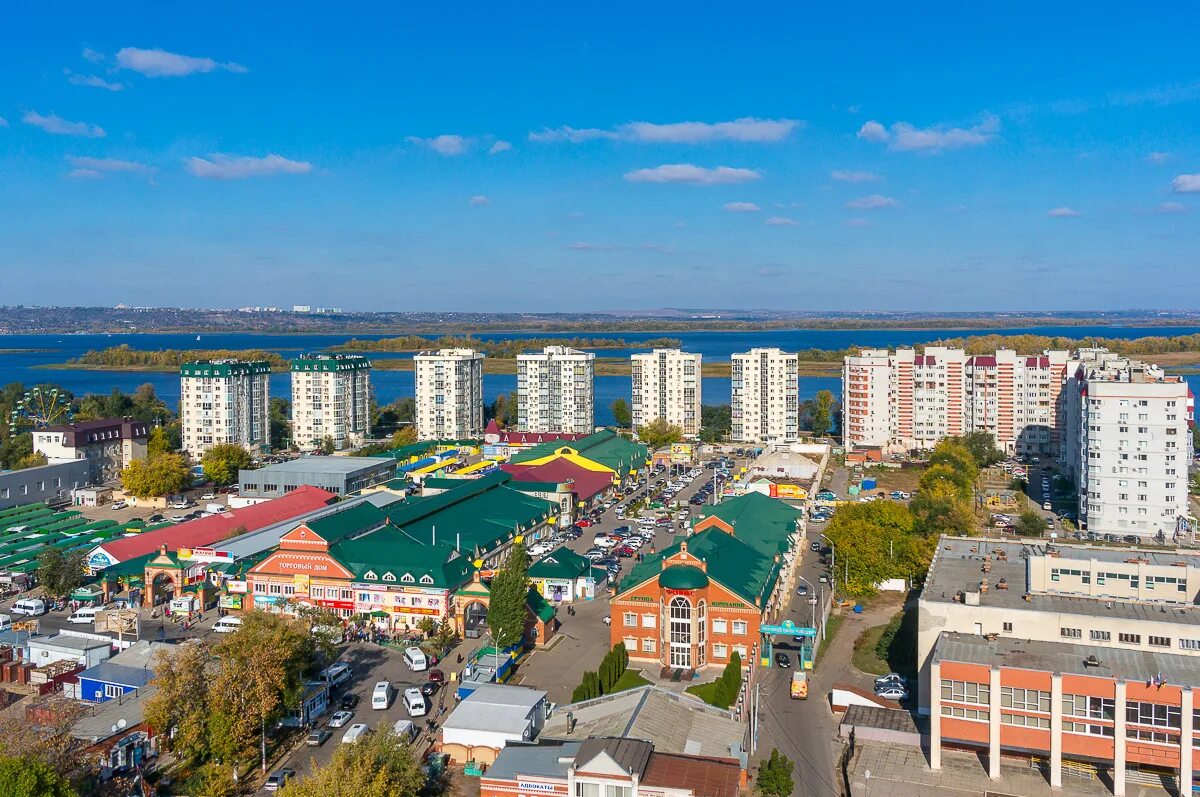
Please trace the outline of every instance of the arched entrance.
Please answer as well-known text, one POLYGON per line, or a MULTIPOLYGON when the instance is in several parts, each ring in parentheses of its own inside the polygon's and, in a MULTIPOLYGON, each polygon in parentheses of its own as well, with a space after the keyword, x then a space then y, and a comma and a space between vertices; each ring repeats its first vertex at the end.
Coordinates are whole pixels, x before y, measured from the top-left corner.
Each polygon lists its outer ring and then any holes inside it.
POLYGON ((480 601, 472 601, 463 608, 463 629, 465 638, 478 638, 484 635, 486 628, 486 621, 488 610, 488 605, 480 601))
POLYGON ((150 606, 156 607, 171 600, 176 595, 176 586, 174 578, 168 573, 161 571, 155 574, 151 582, 148 597, 150 601, 150 606))
POLYGON ((689 600, 681 596, 675 596, 669 604, 669 630, 670 656, 669 663, 672 668, 689 669, 693 667, 692 656, 692 606, 689 600))

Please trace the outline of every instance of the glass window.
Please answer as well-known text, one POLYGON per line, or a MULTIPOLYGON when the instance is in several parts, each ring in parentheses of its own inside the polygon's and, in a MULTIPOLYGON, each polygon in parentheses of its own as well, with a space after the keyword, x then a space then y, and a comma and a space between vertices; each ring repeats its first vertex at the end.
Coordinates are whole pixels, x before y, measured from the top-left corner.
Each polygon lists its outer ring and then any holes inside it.
POLYGON ((727 633, 727 621, 724 619, 712 619, 712 630, 714 634, 723 634, 727 633))
POLYGON ((943 700, 981 704, 988 704, 990 700, 990 684, 956 681, 943 679, 941 683, 941 695, 943 700))

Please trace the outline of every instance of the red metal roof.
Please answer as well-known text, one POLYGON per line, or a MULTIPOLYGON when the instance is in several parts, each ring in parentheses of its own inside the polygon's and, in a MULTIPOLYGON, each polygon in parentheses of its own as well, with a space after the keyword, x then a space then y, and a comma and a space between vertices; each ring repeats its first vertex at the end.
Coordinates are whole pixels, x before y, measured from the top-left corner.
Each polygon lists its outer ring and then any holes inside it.
POLYGON ((106 543, 100 547, 118 562, 130 560, 158 550, 164 544, 170 552, 183 547, 198 547, 209 546, 228 537, 231 531, 242 528, 250 532, 309 513, 327 504, 336 497, 333 493, 308 485, 303 485, 285 496, 220 514, 201 518, 158 530, 147 532, 106 543))
POLYGON ((975 356, 970 359, 970 364, 977 367, 995 367, 997 364, 997 360, 995 356, 991 355, 985 356, 975 356))
POLYGON ((689 789, 697 797, 735 797, 739 792, 741 773, 739 765, 736 760, 656 752, 652 753, 641 781, 644 785, 689 789))
POLYGON ((499 443, 510 445, 536 445, 544 442, 559 441, 569 442, 581 439, 589 435, 573 433, 533 432, 503 431, 499 435, 499 443))
POLYGON ((575 482, 573 490, 579 499, 587 500, 612 486, 612 473, 589 470, 562 458, 558 458, 542 465, 501 464, 501 470, 512 475, 516 480, 525 481, 563 483, 569 481, 575 482))

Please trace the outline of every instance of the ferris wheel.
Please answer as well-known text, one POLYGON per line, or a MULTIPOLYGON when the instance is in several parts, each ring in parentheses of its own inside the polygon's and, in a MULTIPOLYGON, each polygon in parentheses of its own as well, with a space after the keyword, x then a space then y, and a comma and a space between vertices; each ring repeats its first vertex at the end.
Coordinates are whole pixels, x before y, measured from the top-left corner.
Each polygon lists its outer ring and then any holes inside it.
POLYGON ((70 422, 73 418, 70 399, 57 388, 34 387, 22 395, 11 412, 9 420, 9 433, 13 434, 28 429, 42 429, 60 422, 70 422))

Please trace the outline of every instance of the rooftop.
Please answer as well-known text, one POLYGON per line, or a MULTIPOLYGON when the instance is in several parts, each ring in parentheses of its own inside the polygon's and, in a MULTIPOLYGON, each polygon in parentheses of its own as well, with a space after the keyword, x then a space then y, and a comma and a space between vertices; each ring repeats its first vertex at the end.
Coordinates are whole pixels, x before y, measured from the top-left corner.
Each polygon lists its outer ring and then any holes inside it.
POLYGON ((546 778, 566 779, 568 770, 572 763, 581 743, 574 741, 551 743, 509 743, 501 751, 499 755, 483 776, 483 780, 516 780, 523 776, 530 776, 546 778))
POLYGON ((145 701, 156 693, 157 687, 149 685, 134 692, 96 704, 83 704, 84 714, 72 725, 71 736, 92 743, 96 743, 119 733, 124 733, 143 722, 145 701))
MULTIPOLYGON (((668 583, 677 575, 682 580, 688 571, 673 573, 679 566, 672 566, 663 571, 662 561, 680 552, 682 544, 686 543, 688 553, 705 562, 707 577, 732 591, 752 605, 764 607, 779 577, 780 567, 773 554, 764 553, 743 540, 717 528, 711 528, 694 534, 683 540, 679 540, 657 553, 647 555, 641 563, 636 564, 626 577, 621 580, 618 590, 623 593, 661 574, 668 574, 668 583)), ((670 585, 660 580, 662 586, 670 585)), ((694 578, 687 583, 696 582, 694 578)))
POLYGON ((242 479, 246 474, 269 473, 310 473, 317 472, 349 475, 365 469, 376 468, 387 462, 375 457, 323 456, 303 456, 284 462, 270 465, 251 471, 241 471, 242 479))
POLYGON ((1200 683, 1200 658, 1177 654, 1115 648, 1105 648, 1061 642, 1034 641, 1000 638, 993 640, 970 634, 944 632, 940 635, 933 652, 935 659, 942 662, 960 662, 1044 672, 1060 673, 1147 682, 1160 676, 1166 684, 1189 685, 1200 683), (1095 664, 1084 663, 1092 656, 1096 656, 1095 664))
POLYGON ((719 757, 741 758, 745 727, 730 712, 711 707, 694 698, 652 686, 644 686, 589 701, 558 707, 546 723, 541 735, 543 739, 581 740, 596 736, 617 736, 653 740, 657 751, 719 757), (572 732, 567 731, 568 713, 576 723, 572 732))
POLYGON ((480 684, 475 690, 460 702, 443 723, 443 729, 492 731, 520 735, 529 727, 530 715, 534 708, 546 698, 546 692, 524 687, 493 684, 480 684))
POLYGON ((80 636, 75 636, 65 633, 60 633, 53 636, 34 636, 29 639, 31 645, 49 646, 64 650, 70 650, 80 652, 102 648, 112 647, 112 640, 101 640, 80 636))
MULTIPOLYGON (((1052 612, 1077 615, 1092 616, 1102 613, 1124 619, 1147 622, 1170 622, 1200 625, 1200 606, 1046 593, 1030 593, 1026 601, 1027 580, 1026 565, 1028 557, 1045 555, 1045 545, 979 538, 941 537, 930 567, 921 596, 922 602, 959 603, 959 593, 979 593, 979 605, 1013 610, 1052 612), (985 562, 991 566, 986 575, 991 586, 985 594, 979 588, 985 562), (1010 586, 1006 589, 995 588, 1001 578, 1010 586)), ((1105 561, 1123 561, 1133 556, 1152 556, 1155 552, 1130 549, 1103 549, 1091 546, 1057 545, 1054 549, 1064 558, 1081 560, 1094 554, 1105 561)), ((1178 559, 1174 554, 1161 554, 1160 558, 1178 559)))
POLYGON ((648 786, 689 789, 697 797, 736 797, 739 793, 741 780, 740 763, 734 760, 656 752, 651 755, 641 784, 648 786))
POLYGON ((565 459, 560 458, 538 465, 504 464, 500 466, 503 471, 523 482, 562 483, 573 482, 572 490, 580 500, 588 500, 613 486, 612 474, 608 471, 590 470, 565 459))

